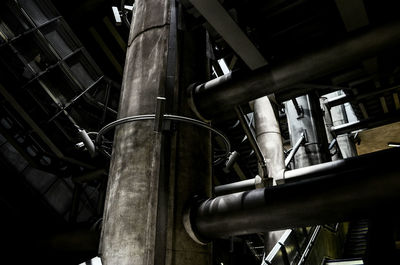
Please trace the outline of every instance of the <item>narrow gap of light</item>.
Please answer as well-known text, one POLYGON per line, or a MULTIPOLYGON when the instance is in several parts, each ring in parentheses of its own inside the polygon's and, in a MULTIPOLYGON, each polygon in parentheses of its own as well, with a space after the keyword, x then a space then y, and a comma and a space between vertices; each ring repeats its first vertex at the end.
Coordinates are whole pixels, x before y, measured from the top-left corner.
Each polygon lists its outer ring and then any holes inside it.
POLYGON ((395 143, 389 142, 388 145, 390 147, 400 147, 400 143, 395 143))
POLYGON ((124 5, 124 9, 126 10, 133 11, 134 7, 134 5, 130 6, 128 5, 124 5))
POLYGON ((212 65, 212 71, 215 76, 218 77, 218 74, 216 72, 214 67, 212 65))
POLYGON ((118 8, 116 6, 112 6, 112 9, 115 21, 117 25, 120 25, 122 22, 118 8))
POLYGON ((222 71, 224 74, 228 74, 230 71, 224 59, 222 58, 223 59, 219 59, 218 62, 220 66, 222 71))

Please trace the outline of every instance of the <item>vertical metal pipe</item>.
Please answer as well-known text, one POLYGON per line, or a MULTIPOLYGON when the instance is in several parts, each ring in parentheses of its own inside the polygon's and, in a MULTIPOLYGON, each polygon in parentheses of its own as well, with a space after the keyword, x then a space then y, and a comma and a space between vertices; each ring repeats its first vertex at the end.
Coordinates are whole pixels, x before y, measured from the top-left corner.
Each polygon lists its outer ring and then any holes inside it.
MULTIPOLYGON (((330 110, 327 103, 328 99, 328 97, 325 97, 321 98, 321 105, 323 109, 324 118, 325 128, 326 133, 328 142, 331 143, 335 138, 331 132, 331 130, 330 130, 333 125, 333 123, 331 115, 330 110)), ((331 157, 332 160, 335 161, 343 158, 339 148, 331 157)), ((336 144, 335 148, 338 148, 338 145, 336 144)))
POLYGON ((274 110, 268 96, 267 96, 254 100, 254 109, 255 125, 257 141, 259 143, 260 149, 264 157, 267 166, 268 172, 268 177, 274 180, 283 178, 284 170, 285 172, 283 147, 279 125, 277 119, 276 119, 274 110))
POLYGON ((328 148, 327 140, 323 118, 323 117, 318 97, 314 94, 310 94, 296 98, 298 103, 303 109, 303 116, 299 117, 295 107, 291 101, 286 102, 286 114, 288 122, 291 143, 293 146, 305 131, 306 134, 307 142, 302 146, 299 149, 294 157, 294 162, 295 168, 299 168, 321 163, 326 162, 331 160, 328 148))
MULTIPOLYGON (((254 108, 255 126, 257 138, 257 142, 259 143, 260 149, 264 157, 268 171, 268 176, 272 181, 272 185, 276 185, 276 179, 282 179, 285 171, 283 145, 279 125, 275 115, 274 109, 268 96, 267 96, 254 100, 254 108)), ((265 233, 264 240, 264 249, 265 253, 269 253, 284 233, 286 231, 282 230, 283 231, 277 231, 265 233)), ((261 169, 259 173, 261 176, 261 169)))

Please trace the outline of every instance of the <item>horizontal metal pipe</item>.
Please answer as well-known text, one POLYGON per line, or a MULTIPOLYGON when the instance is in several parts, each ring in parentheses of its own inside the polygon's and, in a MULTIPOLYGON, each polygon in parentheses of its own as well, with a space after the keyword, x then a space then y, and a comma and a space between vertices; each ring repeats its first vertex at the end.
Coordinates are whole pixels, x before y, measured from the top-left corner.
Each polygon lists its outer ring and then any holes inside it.
POLYGON ((397 90, 400 89, 400 88, 399 84, 398 86, 390 87, 391 88, 381 89, 373 92, 367 93, 363 93, 356 96, 348 95, 344 94, 333 98, 328 99, 326 102, 328 108, 332 108, 332 107, 340 105, 350 101, 356 101, 356 102, 364 99, 369 98, 380 95, 385 95, 383 94, 393 90, 397 90))
POLYGON ((333 72, 352 64, 373 56, 380 52, 394 47, 400 43, 400 23, 396 22, 387 25, 375 28, 371 30, 354 35, 347 39, 332 46, 319 49, 303 56, 298 57, 288 62, 273 66, 266 66, 258 69, 252 72, 232 72, 200 85, 190 87, 192 107, 194 102, 195 111, 206 118, 211 118, 222 112, 232 109, 235 106, 266 95, 284 91, 284 89, 301 82, 309 81, 322 76, 333 72))
POLYGON ((391 214, 397 214, 393 209, 400 201, 400 171, 398 165, 398 158, 400 154, 400 148, 394 148, 388 150, 332 162, 291 171, 289 178, 301 178, 302 180, 282 185, 221 196, 201 202, 191 209, 192 229, 202 238, 210 239, 304 226, 337 222, 365 216, 379 214, 381 210, 391 214))
POLYGON ((255 178, 245 180, 223 185, 216 186, 214 187, 214 191, 215 195, 219 196, 222 195, 229 194, 237 192, 246 191, 255 189, 258 185, 261 185, 263 180, 260 176, 256 176, 255 178))
POLYGON ((347 102, 348 102, 353 99, 353 97, 349 95, 345 94, 341 94, 343 95, 335 96, 337 97, 327 99, 325 103, 328 108, 332 108, 332 107, 344 104, 347 102))
POLYGON ((396 122, 400 120, 400 112, 399 110, 397 111, 388 113, 369 118, 364 120, 352 122, 331 127, 331 133, 335 135, 339 135, 362 129, 368 129, 377 127, 396 122))

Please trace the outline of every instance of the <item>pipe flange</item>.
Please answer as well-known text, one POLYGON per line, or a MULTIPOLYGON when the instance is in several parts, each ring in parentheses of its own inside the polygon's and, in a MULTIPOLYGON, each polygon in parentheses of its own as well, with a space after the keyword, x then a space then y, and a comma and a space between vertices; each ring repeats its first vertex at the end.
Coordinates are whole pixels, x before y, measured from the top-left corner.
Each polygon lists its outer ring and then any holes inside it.
POLYGON ((196 209, 201 203, 205 201, 204 199, 200 200, 197 196, 193 198, 184 211, 182 221, 183 221, 183 225, 189 237, 197 243, 201 245, 205 245, 211 242, 212 241, 201 237, 197 232, 196 230, 197 230, 193 225, 195 214, 192 209, 196 209))
POLYGON ((207 119, 203 116, 201 114, 198 110, 195 103, 194 97, 194 93, 196 89, 196 87, 200 84, 196 83, 194 83, 190 85, 187 90, 188 98, 188 104, 190 108, 195 114, 195 115, 203 121, 205 122, 209 122, 211 121, 207 119))

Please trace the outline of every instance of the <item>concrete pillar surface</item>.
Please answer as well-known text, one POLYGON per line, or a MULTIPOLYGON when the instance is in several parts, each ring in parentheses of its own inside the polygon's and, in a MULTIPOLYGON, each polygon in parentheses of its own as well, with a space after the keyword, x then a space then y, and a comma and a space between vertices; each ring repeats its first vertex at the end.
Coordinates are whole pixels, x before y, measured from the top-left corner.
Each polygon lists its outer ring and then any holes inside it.
MULTIPOLYGON (((177 124, 176 130, 162 133, 153 131, 154 125, 153 121, 140 121, 121 125, 116 128, 107 190, 100 247, 100 254, 104 265, 146 265, 183 264, 206 265, 211 264, 211 247, 197 244, 186 234, 182 224, 182 217, 185 205, 194 195, 209 196, 211 188, 211 143, 210 132, 185 124, 177 124)), ((193 54, 197 48, 192 35, 183 45, 191 54, 183 54, 180 60, 172 60, 172 65, 168 64, 170 57, 178 57, 170 48, 176 35, 170 33, 171 5, 170 0, 136 0, 136 10, 133 17, 126 58, 118 117, 122 118, 135 115, 154 114, 156 106, 156 97, 160 95, 167 96, 167 110, 174 114, 191 116, 186 100, 185 89, 195 76, 205 72, 205 68, 199 68, 201 64, 193 54), (176 79, 172 88, 167 85, 167 74, 169 79, 176 79), (192 67, 190 71, 181 70, 192 67)), ((198 51, 199 55, 205 57, 205 52, 198 51)))

